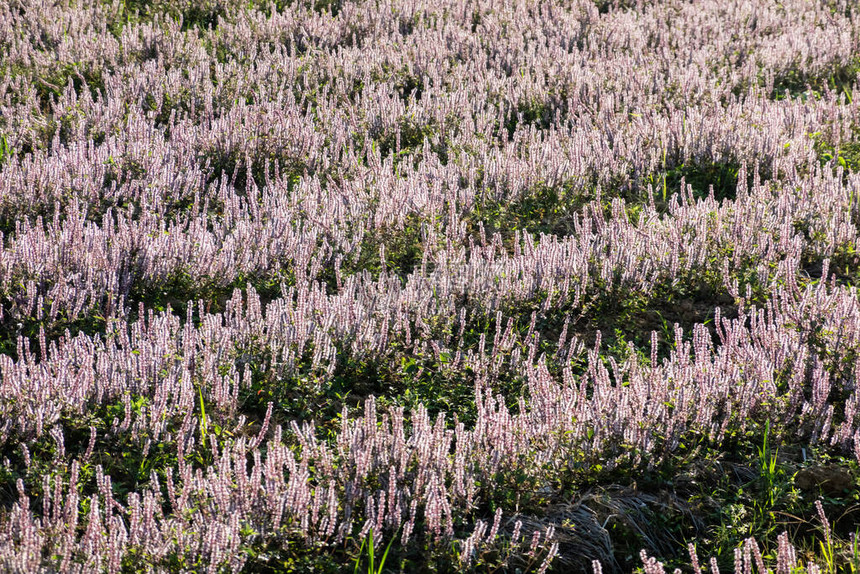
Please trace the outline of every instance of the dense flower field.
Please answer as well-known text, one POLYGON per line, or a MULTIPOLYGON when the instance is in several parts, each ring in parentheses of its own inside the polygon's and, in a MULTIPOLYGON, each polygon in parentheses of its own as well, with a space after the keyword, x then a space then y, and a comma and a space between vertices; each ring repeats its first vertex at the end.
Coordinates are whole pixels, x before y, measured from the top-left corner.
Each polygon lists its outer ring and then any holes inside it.
POLYGON ((0 572, 631 572, 860 572, 860 84, 860 11, 853 0, 46 0, 0 1, 0 572))

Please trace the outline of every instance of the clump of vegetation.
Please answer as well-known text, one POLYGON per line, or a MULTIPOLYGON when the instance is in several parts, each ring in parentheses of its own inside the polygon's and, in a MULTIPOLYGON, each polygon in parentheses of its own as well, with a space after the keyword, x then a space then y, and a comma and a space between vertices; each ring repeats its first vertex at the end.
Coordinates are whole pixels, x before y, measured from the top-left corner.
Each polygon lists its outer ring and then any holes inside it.
POLYGON ((858 140, 855 134, 858 18, 849 2, 784 0, 779 6, 620 0, 478 6, 454 0, 416 2, 122 0, 0 5, 0 127, 0 570, 12 572, 537 572, 795 572, 859 572, 860 358, 858 140), (798 47, 797 29, 814 39, 798 47))

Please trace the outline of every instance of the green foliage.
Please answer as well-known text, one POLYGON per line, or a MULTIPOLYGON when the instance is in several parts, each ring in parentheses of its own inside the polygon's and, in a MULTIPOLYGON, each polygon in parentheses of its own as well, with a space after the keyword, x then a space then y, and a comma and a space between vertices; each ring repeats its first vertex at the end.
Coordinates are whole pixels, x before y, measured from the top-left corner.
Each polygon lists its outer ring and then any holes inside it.
MULTIPOLYGON (((421 124, 410 117, 399 121, 398 130, 388 130, 377 134, 370 134, 373 139, 373 145, 384 159, 393 153, 397 162, 407 158, 416 161, 420 156, 420 152, 426 142, 432 142, 439 129, 433 124, 421 124), (397 131, 400 133, 398 149, 397 131)), ((432 151, 440 158, 443 164, 447 162, 447 150, 444 144, 431 145, 432 151)), ((409 80, 399 89, 403 94, 405 90, 413 92, 418 88, 410 86, 409 80)))
POLYGON ((600 14, 605 14, 613 11, 624 10, 628 10, 636 8, 637 4, 636 0, 594 0, 594 3, 597 7, 600 14))
POLYGON ((860 529, 851 532, 849 548, 850 555, 849 562, 850 573, 853 574, 860 572, 860 529))
MULTIPOLYGON (((0 352, 18 360, 18 336, 23 337, 34 342, 39 340, 41 331, 44 331, 45 341, 49 343, 67 334, 73 337, 79 334, 93 335, 97 333, 103 333, 108 322, 107 318, 103 316, 102 311, 95 309, 85 310, 76 317, 71 317, 59 312, 57 319, 52 321, 47 317, 52 301, 46 300, 42 310, 44 314, 42 319, 8 311, 0 323, 0 352)), ((6 309, 13 308, 8 297, 1 297, 0 302, 6 309)))
POLYGON ((180 269, 162 281, 141 278, 132 280, 127 299, 132 319, 136 318, 136 303, 143 302, 146 308, 161 312, 169 309, 184 319, 187 314, 189 303, 194 311, 202 301, 205 313, 221 313, 236 289, 245 289, 250 285, 260 297, 263 305, 282 294, 282 285, 294 285, 295 277, 289 266, 285 266, 269 273, 241 274, 231 280, 220 277, 194 278, 185 270, 180 269))
POLYGON ((9 144, 5 134, 0 134, 0 167, 14 155, 14 151, 9 144))
POLYGON ((643 185, 651 184, 659 190, 660 196, 654 198, 660 200, 661 206, 665 206, 669 196, 679 191, 682 183, 691 186, 693 191, 693 197, 697 199, 706 199, 709 195, 712 186, 715 199, 719 200, 728 199, 732 200, 736 197, 740 164, 731 160, 723 162, 693 161, 671 165, 664 172, 650 175, 643 179, 643 185))
POLYGON ((777 488, 777 480, 782 473, 777 466, 778 449, 772 451, 768 443, 770 428, 770 420, 767 420, 762 445, 758 450, 759 460, 759 472, 763 483, 764 497, 762 501, 766 507, 773 507, 782 494, 777 488))
POLYGON ((242 550, 247 557, 247 562, 242 570, 242 574, 279 574, 287 572, 299 574, 339 574, 344 572, 344 565, 349 562, 350 558, 344 550, 340 548, 334 549, 315 546, 306 547, 302 541, 295 541, 287 539, 277 539, 269 541, 257 541, 243 546, 242 550))
POLYGON ((519 129, 532 126, 540 130, 548 129, 552 124, 554 117, 556 105, 550 100, 543 101, 535 99, 529 101, 519 102, 517 106, 508 111, 503 128, 506 134, 509 139, 513 138, 514 133, 519 129))
POLYGON ((200 29, 204 30, 217 27, 219 19, 227 16, 227 9, 228 3, 221 0, 121 0, 117 2, 104 1, 117 9, 111 16, 109 29, 113 35, 119 38, 125 25, 152 21, 166 17, 182 23, 181 30, 200 29))
POLYGON ((482 226, 487 239, 494 233, 500 233, 507 250, 512 253, 517 232, 534 234, 554 234, 562 237, 573 233, 573 215, 578 212, 594 197, 594 193, 575 191, 572 185, 552 188, 546 185, 538 184, 532 190, 513 200, 498 200, 485 197, 481 199, 466 219, 470 234, 477 239, 482 226))
POLYGON ((207 180, 208 185, 225 177, 239 194, 244 194, 249 185, 253 184, 259 189, 263 189, 269 177, 275 173, 287 178, 292 188, 297 185, 300 177, 309 172, 310 167, 305 161, 271 149, 258 150, 254 157, 248 157, 246 149, 234 148, 227 149, 221 148, 205 149, 200 155, 201 161, 209 166, 210 170, 207 180))
POLYGON ((819 161, 822 167, 829 166, 835 170, 838 166, 844 169, 846 177, 849 172, 855 172, 860 171, 860 141, 853 140, 843 143, 838 147, 828 142, 821 132, 816 132, 809 135, 814 141, 814 148, 818 156, 819 161))
POLYGON ((393 542, 396 536, 392 536, 379 562, 378 567, 376 567, 374 549, 374 530, 371 528, 367 537, 362 542, 361 548, 359 551, 359 555, 356 559, 354 573, 358 574, 365 547, 367 548, 367 570, 368 574, 382 574, 384 566, 393 542))
POLYGON ((855 59, 847 62, 833 63, 827 71, 814 76, 805 74, 796 69, 789 69, 782 72, 775 80, 773 90, 770 97, 779 100, 786 98, 811 98, 819 99, 826 89, 838 94, 844 94, 850 99, 853 88, 860 72, 860 59, 855 59))
POLYGON ((52 99, 58 98, 69 83, 80 97, 85 86, 93 98, 97 97, 104 89, 104 82, 102 71, 89 64, 84 65, 77 62, 60 63, 42 75, 35 77, 33 83, 41 109, 48 114, 52 108, 52 99))

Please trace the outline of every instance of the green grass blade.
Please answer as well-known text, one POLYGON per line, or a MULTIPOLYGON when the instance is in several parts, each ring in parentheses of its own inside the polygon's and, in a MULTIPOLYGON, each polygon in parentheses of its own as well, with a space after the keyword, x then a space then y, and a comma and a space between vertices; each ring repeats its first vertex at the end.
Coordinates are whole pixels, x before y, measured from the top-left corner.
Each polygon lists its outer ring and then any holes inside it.
POLYGON ((392 544, 396 536, 396 532, 392 537, 387 546, 384 553, 381 558, 378 571, 374 574, 382 574, 383 568, 390 550, 392 544))
POLYGON ((368 554, 369 558, 369 573, 375 573, 374 549, 373 528, 371 528, 369 534, 368 554))
POLYGON ((365 538, 362 542, 358 555, 356 558, 355 566, 354 570, 354 574, 358 574, 360 562, 362 557, 365 544, 367 539, 365 538))

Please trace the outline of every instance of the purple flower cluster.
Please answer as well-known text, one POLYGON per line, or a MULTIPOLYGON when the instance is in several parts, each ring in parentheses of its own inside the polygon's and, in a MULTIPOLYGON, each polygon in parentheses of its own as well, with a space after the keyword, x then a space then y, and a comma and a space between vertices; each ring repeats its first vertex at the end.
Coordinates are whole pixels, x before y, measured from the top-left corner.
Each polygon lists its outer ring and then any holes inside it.
MULTIPOLYGON (((515 507, 486 512, 502 484, 515 476, 536 491, 550 488, 584 465, 656 467, 692 435, 716 443, 768 420, 780 437, 860 457, 860 303, 850 277, 860 258, 860 177, 837 153, 857 140, 860 112, 855 82, 860 50, 860 15, 847 0, 594 2, 590 0, 497 2, 489 0, 344 1, 329 9, 201 3, 215 15, 207 26, 187 22, 190 7, 178 1, 154 2, 165 12, 129 14, 124 3, 16 0, 0 5, 0 327, 0 477, 9 487, 0 496, 0 569, 12 572, 117 572, 131 564, 154 571, 241 571, 257 547, 329 547, 384 534, 403 545, 452 543, 462 567, 475 566, 490 549, 545 572, 562 551, 551 526, 528 528, 515 507), (338 426, 309 417, 289 421, 276 401, 253 413, 247 399, 264 385, 333 387, 348 360, 396 367, 410 357, 428 357, 448 373, 468 372, 474 383, 474 420, 361 395, 362 415, 344 405, 338 426), (600 331, 587 327, 590 311, 627 294, 652 299, 696 283, 717 294, 705 317, 667 327, 672 349, 653 332, 649 349, 606 360, 600 331), (547 227, 516 227, 510 213, 548 190, 555 193, 560 215, 547 227), (121 444, 155 462, 118 489, 109 444, 121 444), (728 189, 693 187, 697 172, 731 171, 728 189), (520 397, 500 392, 513 372, 525 382, 520 397), (562 317, 562 330, 542 329, 546 317, 562 317), (404 264, 403 241, 416 251, 404 264)), ((736 553, 736 572, 764 571, 760 546, 751 538, 736 553)), ((789 572, 798 564, 794 547, 780 537, 777 572, 789 572)), ((645 572, 663 572, 663 565, 643 553, 645 572)))

